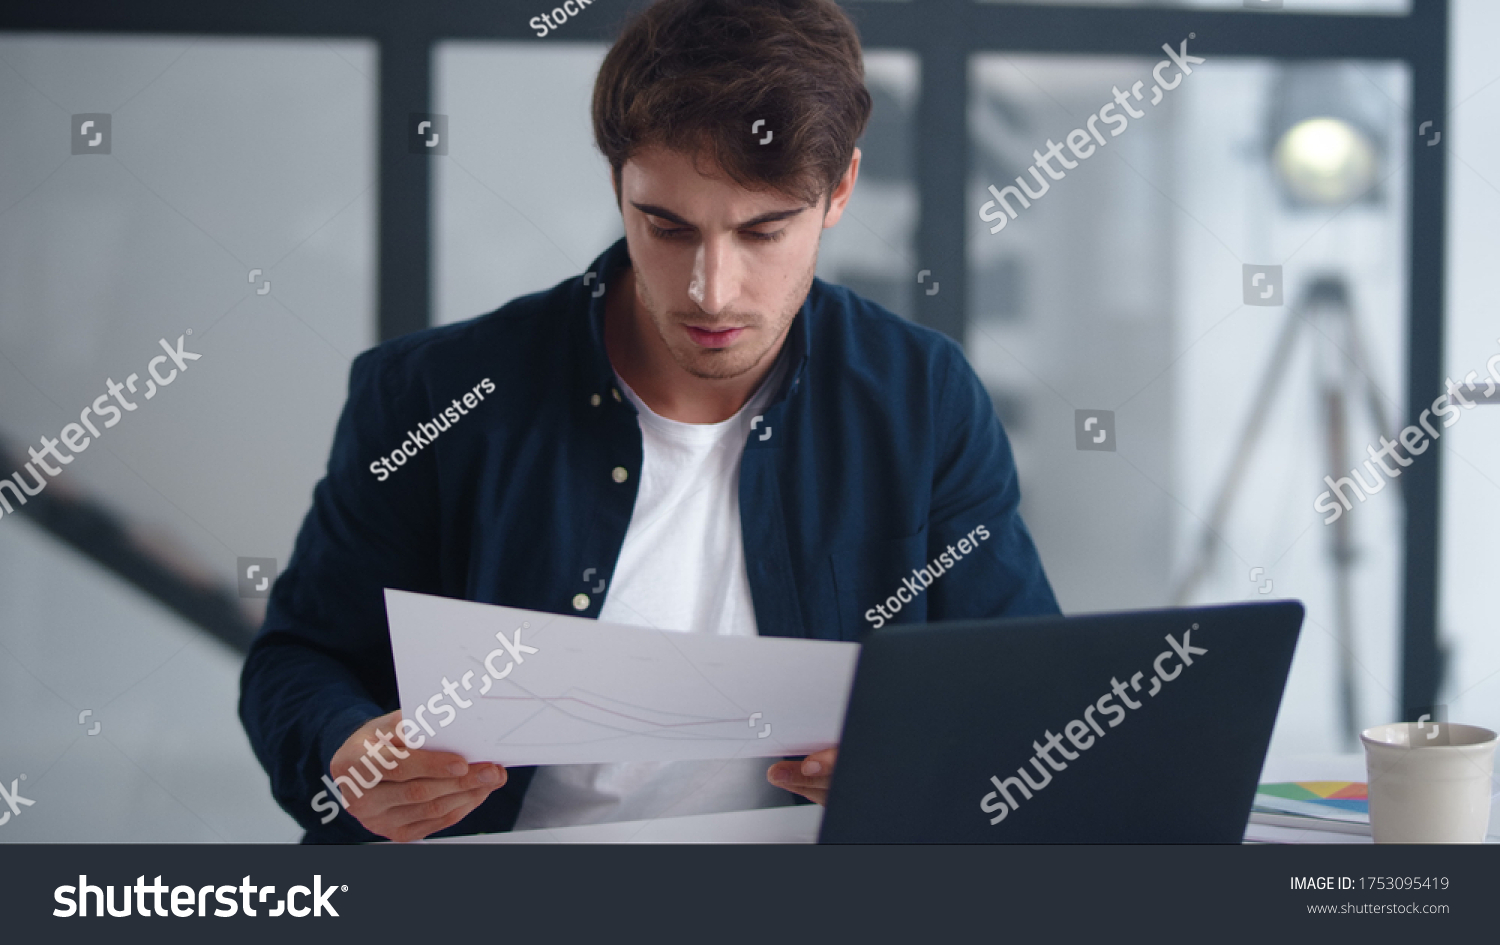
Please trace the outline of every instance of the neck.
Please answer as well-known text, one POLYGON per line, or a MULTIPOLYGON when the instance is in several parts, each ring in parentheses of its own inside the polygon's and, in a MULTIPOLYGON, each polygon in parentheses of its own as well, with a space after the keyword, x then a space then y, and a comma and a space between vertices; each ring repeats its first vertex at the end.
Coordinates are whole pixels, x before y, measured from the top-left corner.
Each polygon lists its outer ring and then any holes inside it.
POLYGON ((613 368, 655 414, 682 423, 717 423, 731 418, 742 408, 769 373, 785 340, 784 335, 751 370, 732 378, 701 378, 687 371, 676 362, 639 299, 633 269, 627 267, 608 287, 605 308, 605 346, 613 368))

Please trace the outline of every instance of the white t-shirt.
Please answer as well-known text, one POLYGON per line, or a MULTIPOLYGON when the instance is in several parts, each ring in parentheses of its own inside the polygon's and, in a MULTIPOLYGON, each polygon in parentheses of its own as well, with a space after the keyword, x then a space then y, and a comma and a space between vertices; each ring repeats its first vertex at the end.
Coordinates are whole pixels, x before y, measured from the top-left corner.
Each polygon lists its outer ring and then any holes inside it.
MULTIPOLYGON (((655 414, 617 374, 618 385, 636 407, 642 436, 643 464, 635 505, 599 620, 674 631, 728 635, 758 635, 745 565, 739 509, 739 469, 752 421, 770 399, 787 367, 780 359, 743 408, 727 421, 709 424, 681 423, 655 414)), ((794 795, 767 782, 766 771, 775 758, 744 758, 731 760, 650 762, 544 766, 536 772, 515 825, 516 830, 624 821, 779 806, 794 803, 794 795)))

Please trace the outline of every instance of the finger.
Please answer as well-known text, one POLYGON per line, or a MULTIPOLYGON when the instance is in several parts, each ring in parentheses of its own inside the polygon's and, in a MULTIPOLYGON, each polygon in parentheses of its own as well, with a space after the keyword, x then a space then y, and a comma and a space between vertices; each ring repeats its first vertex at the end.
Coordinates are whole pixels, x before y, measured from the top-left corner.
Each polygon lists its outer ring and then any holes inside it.
POLYGON ((398 825, 385 835, 401 843, 420 839, 455 824, 466 816, 488 796, 491 790, 486 789, 457 794, 421 805, 413 805, 393 810, 388 818, 398 825))
POLYGON ((833 770, 838 751, 837 746, 810 754, 803 759, 800 770, 804 776, 830 775, 833 770))
POLYGON ((768 769, 768 778, 774 783, 784 786, 806 786, 827 787, 832 773, 832 763, 827 761, 819 761, 809 756, 801 761, 781 761, 774 764, 768 769))
POLYGON ((828 791, 811 788, 803 788, 794 792, 808 799, 821 806, 826 806, 828 791))
MULTIPOLYGON (((397 709, 384 715, 366 722, 357 733, 361 742, 376 742, 382 737, 383 733, 389 732, 388 739, 394 744, 400 739, 399 730, 401 719, 401 710, 397 709)), ((405 743, 401 740, 400 744, 404 747, 405 743)))
POLYGON ((371 721, 367 726, 378 727, 384 729, 398 729, 401 721, 401 711, 399 708, 371 721))
POLYGON ((355 814, 363 818, 384 816, 389 811, 475 790, 492 791, 504 785, 507 780, 506 772, 493 765, 475 765, 464 778, 418 779, 399 782, 383 783, 365 791, 365 797, 356 803, 355 814))
POLYGON ((831 778, 827 775, 808 776, 802 773, 804 762, 782 761, 771 766, 767 773, 768 779, 774 784, 785 789, 795 791, 805 788, 825 790, 829 787, 831 778))
POLYGON ((404 781, 420 778, 442 779, 466 776, 469 772, 469 765, 462 755, 456 753, 432 750, 412 749, 408 751, 408 757, 397 761, 397 768, 386 775, 387 780, 404 781))
POLYGON ((387 811, 380 819, 387 822, 392 822, 403 825, 409 825, 445 817, 455 810, 466 807, 471 808, 481 802, 491 791, 487 787, 443 795, 424 802, 393 807, 387 811))
POLYGON ((340 769, 360 763, 360 759, 370 752, 366 744, 373 744, 379 737, 379 733, 387 728, 395 728, 395 722, 399 722, 399 710, 368 721, 348 737, 344 744, 337 750, 330 761, 330 767, 340 769))
POLYGON ((804 778, 798 774, 799 762, 780 762, 768 771, 768 779, 777 786, 806 798, 820 805, 826 805, 826 801, 831 779, 827 777, 804 778))

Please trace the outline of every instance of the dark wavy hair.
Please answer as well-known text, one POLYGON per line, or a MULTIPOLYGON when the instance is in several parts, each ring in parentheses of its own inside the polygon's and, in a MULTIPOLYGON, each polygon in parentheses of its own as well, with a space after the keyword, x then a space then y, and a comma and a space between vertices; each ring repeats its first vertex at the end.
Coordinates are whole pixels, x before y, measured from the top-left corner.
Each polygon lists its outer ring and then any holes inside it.
POLYGON ((633 16, 603 61, 593 91, 592 118, 595 142, 611 166, 618 192, 622 165, 642 148, 660 146, 710 160, 740 186, 778 190, 810 205, 831 194, 847 168, 871 110, 858 35, 851 21, 833 0, 659 0, 633 16), (760 144, 768 131, 772 141, 760 144))

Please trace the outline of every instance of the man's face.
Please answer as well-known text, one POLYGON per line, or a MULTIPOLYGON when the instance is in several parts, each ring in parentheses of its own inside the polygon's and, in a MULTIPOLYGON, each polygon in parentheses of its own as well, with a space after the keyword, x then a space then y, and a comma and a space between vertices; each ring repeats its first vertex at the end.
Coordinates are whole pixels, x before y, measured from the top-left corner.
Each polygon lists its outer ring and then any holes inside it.
POLYGON ((695 169, 692 155, 653 147, 639 152, 620 169, 621 208, 634 274, 637 310, 645 313, 678 366, 700 379, 730 379, 752 370, 779 347, 806 296, 814 276, 820 232, 838 221, 857 173, 858 150, 850 172, 835 190, 827 211, 774 191, 744 189, 706 163, 695 169))

